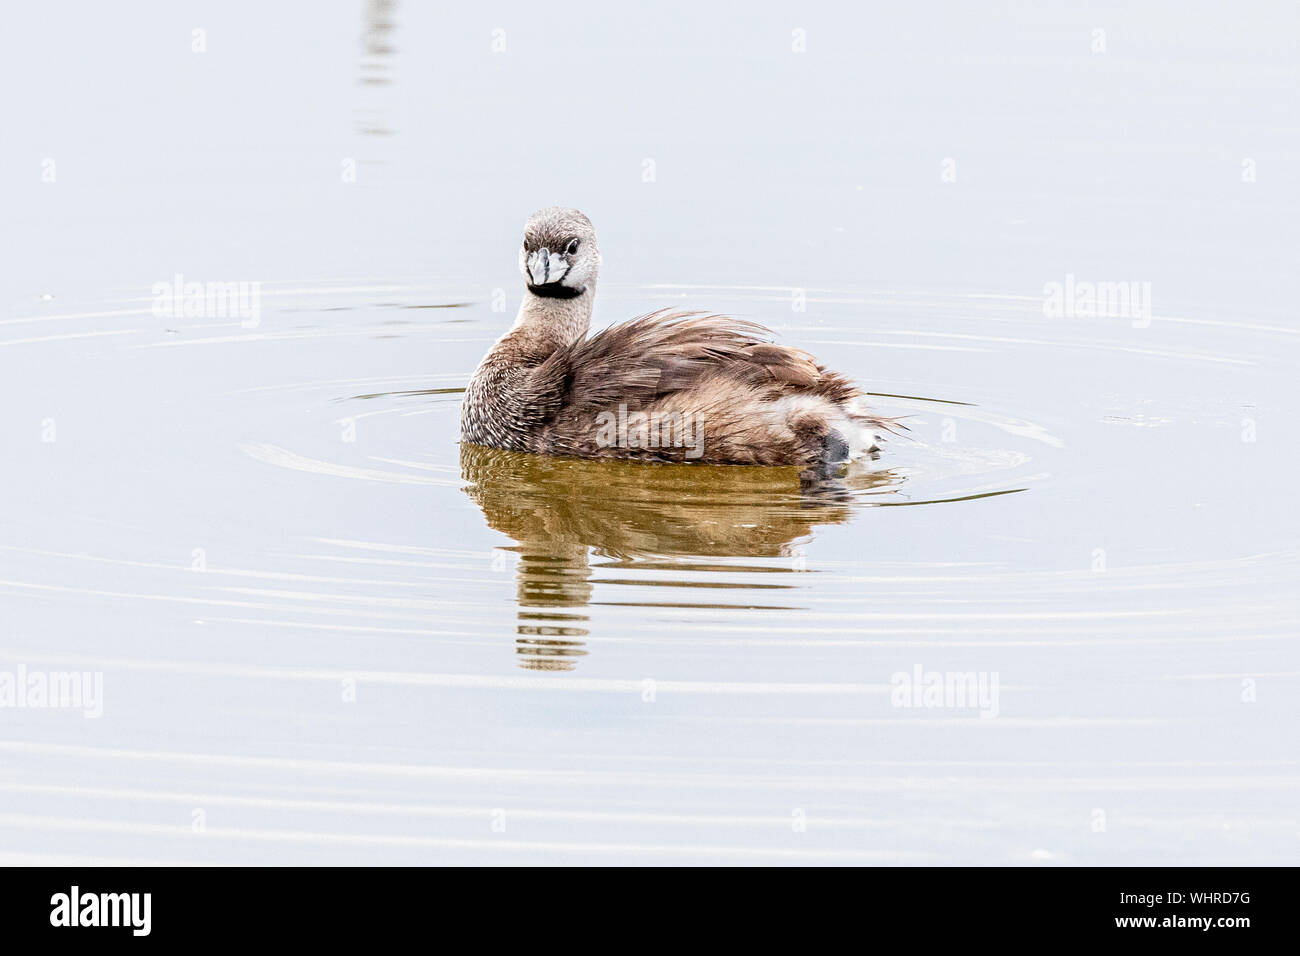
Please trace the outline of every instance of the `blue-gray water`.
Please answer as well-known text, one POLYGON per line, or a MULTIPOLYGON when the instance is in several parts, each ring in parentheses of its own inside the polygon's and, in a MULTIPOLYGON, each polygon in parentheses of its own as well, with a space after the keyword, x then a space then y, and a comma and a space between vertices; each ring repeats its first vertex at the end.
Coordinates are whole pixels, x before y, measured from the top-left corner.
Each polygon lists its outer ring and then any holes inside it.
POLYGON ((1300 324, 1296 317, 1299 16, 1293 5, 939 5, 880 10, 845 4, 666 5, 652 18, 585 4, 302 3, 23 5, 7 12, 0 59, 6 89, 0 169, 0 421, 6 452, 0 479, 0 673, 102 673, 102 717, 60 708, 0 707, 0 860, 303 863, 847 862, 1031 864, 1296 863, 1300 526, 1294 505, 1300 324), (518 238, 528 213, 551 203, 581 207, 596 222, 604 258, 596 327, 664 306, 698 307, 752 318, 858 380, 909 427, 844 500, 807 501, 787 476, 461 456, 457 390, 519 305, 518 238), (968 706, 898 707, 891 679, 917 671, 997 678, 996 717, 968 706), (154 285, 183 282, 257 282, 260 316, 159 314, 154 285), (1051 289, 1132 281, 1151 308, 1091 317, 1074 297, 1056 314, 1051 289))

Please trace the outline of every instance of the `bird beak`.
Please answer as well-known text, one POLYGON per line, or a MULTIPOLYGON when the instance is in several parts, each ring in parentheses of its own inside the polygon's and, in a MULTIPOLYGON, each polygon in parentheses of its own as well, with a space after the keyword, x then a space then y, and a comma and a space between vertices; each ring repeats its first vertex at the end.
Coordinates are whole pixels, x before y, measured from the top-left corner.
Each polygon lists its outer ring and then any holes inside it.
POLYGON ((528 256, 527 263, 531 284, 539 286, 560 281, 568 270, 568 264, 559 253, 553 253, 544 247, 535 251, 528 256))

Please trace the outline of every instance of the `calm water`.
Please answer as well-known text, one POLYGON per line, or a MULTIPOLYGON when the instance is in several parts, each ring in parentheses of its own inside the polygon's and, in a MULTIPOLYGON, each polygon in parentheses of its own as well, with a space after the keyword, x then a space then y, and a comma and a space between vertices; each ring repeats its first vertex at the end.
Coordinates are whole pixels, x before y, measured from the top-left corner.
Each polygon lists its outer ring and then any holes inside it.
POLYGON ((1069 10, 1014 3, 946 13, 762 7, 741 21, 687 4, 652 22, 622 23, 598 5, 477 11, 374 2, 120 11, 76 4, 53 30, 42 11, 17 9, 0 45, 6 85, 0 290, 0 420, 7 452, 0 481, 0 670, 102 672, 103 716, 58 709, 0 708, 0 860, 300 863, 1295 863, 1300 856, 1297 445, 1297 19, 1296 11, 1069 10), (596 223, 605 256, 595 326, 672 304, 753 318, 858 380, 911 429, 833 494, 802 495, 794 471, 551 461, 457 445, 459 396, 475 363, 519 307, 516 243, 527 213, 553 202, 582 207, 596 223), (1150 314, 1047 316, 1045 287, 1081 281, 1149 283, 1150 314), (157 313, 154 284, 256 281, 260 316, 157 313), (996 706, 898 707, 891 679, 918 671, 996 678, 996 706))

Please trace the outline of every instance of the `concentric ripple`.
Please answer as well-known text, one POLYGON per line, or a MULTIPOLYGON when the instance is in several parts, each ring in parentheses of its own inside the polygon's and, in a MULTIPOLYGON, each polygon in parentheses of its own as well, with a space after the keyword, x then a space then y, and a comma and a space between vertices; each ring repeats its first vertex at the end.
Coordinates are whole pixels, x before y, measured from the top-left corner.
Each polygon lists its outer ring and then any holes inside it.
POLYGON ((40 856, 42 833, 73 834, 90 858, 158 860, 377 860, 574 858, 863 862, 1109 860, 1088 824, 1100 806, 1140 853, 1155 855, 1194 831, 1204 861, 1265 859, 1278 839, 1296 839, 1294 717, 1300 545, 1293 514, 1268 513, 1256 503, 1281 499, 1288 424, 1277 420, 1295 380, 1295 333, 1268 323, 1157 316, 1145 330, 1112 320, 1047 321, 1032 298, 810 288, 804 312, 791 312, 787 288, 677 286, 601 289, 607 318, 687 302, 756 319, 865 384, 882 414, 904 416, 909 430, 827 494, 808 494, 793 471, 549 459, 457 445, 458 402, 471 368, 508 321, 473 287, 361 278, 327 285, 265 282, 266 313, 256 329, 231 321, 154 319, 145 300, 39 304, 1 321, 0 348, 20 370, 4 387, 15 423, 54 422, 56 438, 12 462, 0 578, 10 621, 2 665, 104 672, 106 734, 21 713, 4 727, 0 825, 10 857, 40 856), (998 674, 998 714, 895 706, 892 678, 915 670, 998 674), (191 806, 222 820, 202 847, 187 838, 191 806), (492 808, 508 807, 509 839, 490 830, 492 808), (130 781, 107 782, 108 767, 132 767, 130 781))

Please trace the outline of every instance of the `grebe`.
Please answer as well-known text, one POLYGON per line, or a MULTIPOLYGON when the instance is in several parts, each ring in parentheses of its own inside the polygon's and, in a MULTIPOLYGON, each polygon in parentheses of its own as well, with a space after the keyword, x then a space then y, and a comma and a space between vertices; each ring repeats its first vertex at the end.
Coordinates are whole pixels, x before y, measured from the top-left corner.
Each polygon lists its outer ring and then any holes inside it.
POLYGON ((880 432, 892 431, 894 422, 867 413, 863 392, 844 376, 826 369, 805 351, 772 343, 769 331, 753 323, 713 314, 660 310, 588 336, 600 261, 594 227, 578 210, 554 207, 535 212, 526 225, 518 262, 527 288, 514 325, 491 347, 472 377, 462 403, 461 441, 488 447, 557 456, 741 465, 798 466, 828 477, 848 461, 876 452, 880 432))

